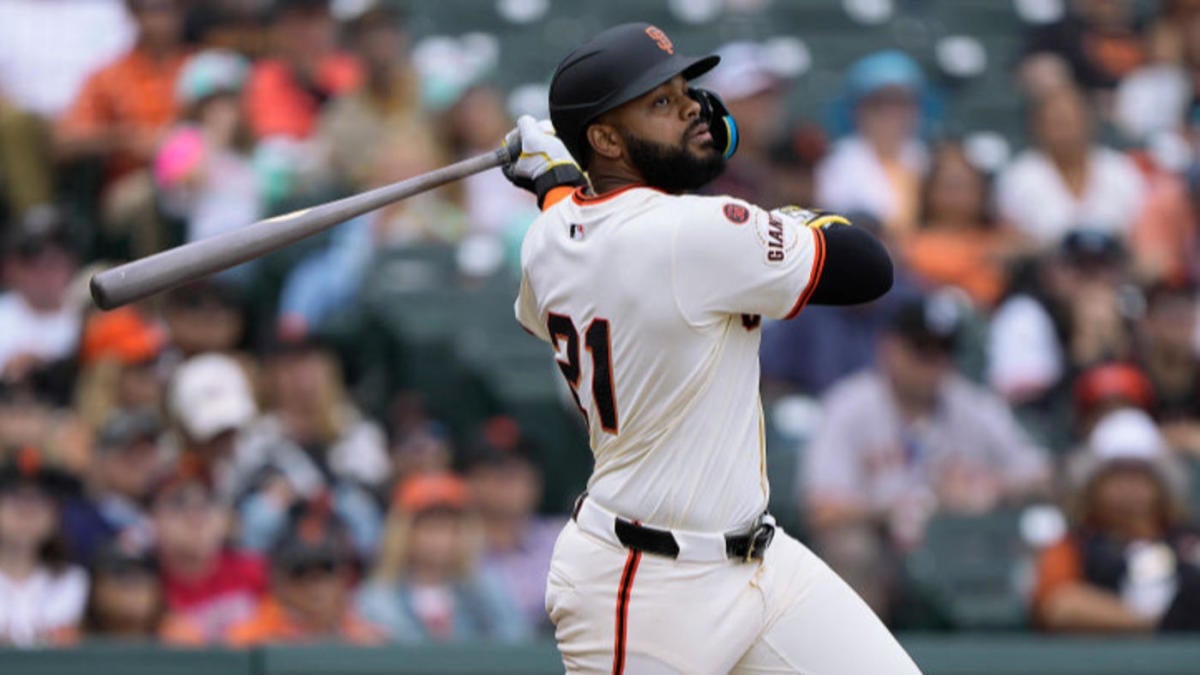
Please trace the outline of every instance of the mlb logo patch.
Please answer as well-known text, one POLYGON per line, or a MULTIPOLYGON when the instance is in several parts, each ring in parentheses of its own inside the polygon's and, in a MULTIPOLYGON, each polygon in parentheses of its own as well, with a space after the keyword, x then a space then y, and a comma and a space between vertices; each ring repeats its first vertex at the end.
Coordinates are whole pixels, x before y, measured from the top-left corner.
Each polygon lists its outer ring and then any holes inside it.
POLYGON ((581 240, 584 236, 584 226, 580 224, 570 224, 569 234, 570 238, 574 240, 581 240))

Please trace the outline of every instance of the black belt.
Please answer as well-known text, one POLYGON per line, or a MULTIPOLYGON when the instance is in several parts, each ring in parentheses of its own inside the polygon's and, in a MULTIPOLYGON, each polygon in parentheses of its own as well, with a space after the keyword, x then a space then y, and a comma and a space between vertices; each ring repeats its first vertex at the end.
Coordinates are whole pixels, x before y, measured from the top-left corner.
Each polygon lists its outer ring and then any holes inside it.
MULTIPOLYGON (((643 552, 677 559, 680 550, 679 545, 670 531, 641 525, 620 517, 615 517, 614 530, 619 541, 627 548, 643 552)), ((725 534, 727 558, 741 560, 761 560, 766 550, 772 542, 775 532, 775 520, 769 513, 763 513, 749 532, 737 535, 725 534)), ((583 493, 577 500, 572 516, 574 519, 587 495, 583 493)))

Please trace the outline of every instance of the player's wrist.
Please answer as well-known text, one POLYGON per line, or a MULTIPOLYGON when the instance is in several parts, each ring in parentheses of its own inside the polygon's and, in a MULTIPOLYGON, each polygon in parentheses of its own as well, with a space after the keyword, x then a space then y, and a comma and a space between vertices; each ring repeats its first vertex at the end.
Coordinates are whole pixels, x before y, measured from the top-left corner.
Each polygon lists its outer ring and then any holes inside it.
POLYGON ((539 208, 543 208, 547 195, 556 188, 563 187, 578 187, 587 185, 587 180, 580 168, 576 164, 564 162, 552 165, 548 170, 535 177, 533 181, 533 186, 537 199, 539 208))

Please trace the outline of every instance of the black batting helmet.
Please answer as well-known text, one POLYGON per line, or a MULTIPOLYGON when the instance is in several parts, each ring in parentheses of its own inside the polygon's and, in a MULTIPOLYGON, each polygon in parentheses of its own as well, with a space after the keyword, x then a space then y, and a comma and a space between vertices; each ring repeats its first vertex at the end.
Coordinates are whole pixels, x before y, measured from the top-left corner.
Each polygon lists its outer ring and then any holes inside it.
POLYGON ((680 74, 690 81, 715 67, 720 60, 719 56, 688 57, 678 54, 669 37, 660 29, 650 24, 638 22, 619 25, 601 32, 566 56, 556 69, 550 87, 549 100, 550 116, 557 135, 584 169, 590 155, 585 135, 586 127, 602 114, 642 95, 680 74))

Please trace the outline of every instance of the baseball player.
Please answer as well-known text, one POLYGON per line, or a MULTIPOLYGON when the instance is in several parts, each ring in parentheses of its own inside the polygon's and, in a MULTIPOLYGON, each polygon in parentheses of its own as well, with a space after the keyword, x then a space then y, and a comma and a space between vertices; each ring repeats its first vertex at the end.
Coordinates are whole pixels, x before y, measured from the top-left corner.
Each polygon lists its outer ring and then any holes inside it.
POLYGON ((765 510, 768 500, 758 362, 761 317, 791 318, 808 303, 846 304, 870 301, 886 292, 893 281, 890 259, 876 240, 839 217, 790 207, 769 211, 733 197, 687 195, 717 176, 736 147, 736 126, 717 97, 688 83, 718 64, 718 57, 684 58, 663 30, 640 22, 605 30, 567 56, 554 73, 549 96, 554 133, 528 116, 518 120, 522 155, 508 174, 513 183, 537 193, 543 211, 522 242, 522 285, 514 308, 520 325, 549 344, 589 428, 595 469, 555 547, 545 598, 567 672, 661 674, 789 672, 811 675, 888 675, 920 672, 864 602, 813 553, 778 528, 765 510))

